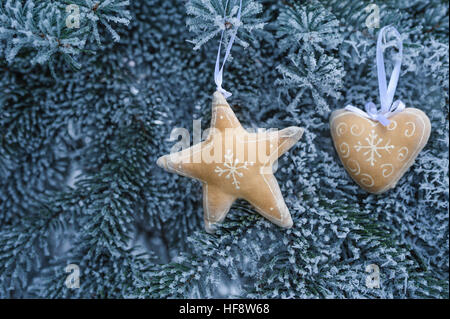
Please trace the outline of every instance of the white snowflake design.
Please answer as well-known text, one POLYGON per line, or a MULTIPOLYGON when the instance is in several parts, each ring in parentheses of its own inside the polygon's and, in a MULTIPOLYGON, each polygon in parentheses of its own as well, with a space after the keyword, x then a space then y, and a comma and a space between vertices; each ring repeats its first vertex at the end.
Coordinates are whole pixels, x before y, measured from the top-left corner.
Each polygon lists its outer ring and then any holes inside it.
POLYGON ((215 172, 218 173, 218 176, 222 176, 224 173, 226 179, 233 178, 232 184, 237 188, 235 189, 240 189, 240 182, 236 179, 244 176, 244 174, 238 170, 248 170, 248 166, 251 166, 255 163, 249 162, 239 163, 239 159, 237 158, 233 160, 233 155, 232 151, 228 149, 224 157, 225 157, 224 168, 218 166, 215 168, 215 172))
POLYGON ((372 167, 376 161, 376 158, 381 158, 380 150, 384 150, 388 153, 390 153, 390 150, 394 148, 394 145, 390 145, 390 140, 388 140, 384 146, 380 146, 380 143, 382 143, 383 139, 378 137, 378 136, 373 129, 367 138, 365 138, 367 145, 362 145, 360 141, 358 141, 358 144, 354 146, 357 152, 363 149, 368 150, 363 155, 370 155, 366 161, 370 162, 372 167))

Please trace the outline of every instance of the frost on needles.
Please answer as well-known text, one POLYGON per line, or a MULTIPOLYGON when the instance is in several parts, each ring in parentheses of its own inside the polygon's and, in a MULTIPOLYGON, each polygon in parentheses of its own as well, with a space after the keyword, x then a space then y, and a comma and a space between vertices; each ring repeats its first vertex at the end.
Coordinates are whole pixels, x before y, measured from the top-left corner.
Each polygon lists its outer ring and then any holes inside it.
POLYGON ((56 54, 60 54, 68 63, 77 68, 81 67, 74 58, 83 51, 88 49, 87 44, 95 40, 96 44, 101 44, 100 33, 102 28, 106 29, 115 42, 121 38, 111 25, 128 25, 131 18, 130 12, 126 9, 130 1, 117 0, 95 1, 89 0, 59 1, 21 0, 1 0, 0 5, 0 50, 9 64, 15 59, 26 59, 32 64, 42 64, 50 62, 56 54), (77 24, 70 25, 72 17, 76 13, 77 24))
POLYGON ((178 0, 119 1, 0 1, 0 297, 104 298, 245 297, 290 298, 448 298, 449 243, 448 118, 448 3, 443 1, 395 0, 379 2, 380 26, 393 24, 403 36, 404 50, 403 69, 396 93, 409 106, 424 110, 433 124, 430 141, 394 189, 380 196, 366 194, 347 175, 333 149, 328 122, 329 112, 349 104, 362 105, 369 100, 378 101, 378 85, 375 65, 376 29, 366 27, 368 1, 340 0, 307 1, 243 0, 242 21, 235 21, 239 0, 209 0, 189 0, 184 7, 178 0), (169 137, 174 126, 192 130, 192 120, 200 120, 203 128, 209 125, 214 65, 221 31, 225 29, 225 43, 238 26, 237 40, 224 78, 233 95, 228 101, 245 128, 300 126, 306 128, 302 141, 280 160, 276 176, 295 225, 286 231, 264 220, 244 201, 236 202, 215 236, 203 232, 201 185, 195 181, 163 172, 156 165, 156 159, 169 151, 174 143, 169 137), (78 4, 82 16, 79 29, 66 29, 67 4, 78 4), (367 265, 378 264, 381 278, 380 288, 366 287, 367 265), (80 289, 66 286, 68 264, 80 267, 80 289))

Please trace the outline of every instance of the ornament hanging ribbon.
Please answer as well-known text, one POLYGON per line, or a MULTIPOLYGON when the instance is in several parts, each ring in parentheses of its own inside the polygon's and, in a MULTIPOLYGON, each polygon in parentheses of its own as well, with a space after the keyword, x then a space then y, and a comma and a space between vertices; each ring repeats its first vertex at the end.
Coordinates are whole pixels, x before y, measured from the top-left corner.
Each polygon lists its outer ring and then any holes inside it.
MULTIPOLYGON (((225 98, 229 97, 233 94, 229 92, 222 88, 223 76, 223 72, 225 64, 228 58, 237 33, 237 29, 232 34, 227 47, 225 53, 224 59, 221 67, 219 69, 220 62, 221 48, 224 35, 225 31, 225 26, 222 31, 216 60, 214 77, 215 83, 217 87, 217 90, 223 94, 225 98)), ((242 5, 242 0, 240 0, 239 8, 237 18, 240 22, 241 15, 242 5)), ((226 3, 224 14, 224 21, 226 17, 226 12, 228 5, 229 0, 226 3)))
POLYGON ((404 110, 406 105, 400 100, 393 101, 394 96, 399 78, 402 60, 403 48, 401 37, 395 27, 387 26, 380 30, 377 42, 376 57, 380 99, 381 108, 379 110, 373 102, 366 103, 365 108, 365 112, 358 108, 351 105, 348 105, 344 108, 361 116, 367 118, 380 122, 383 126, 387 126, 390 124, 389 117, 404 110), (396 39, 396 45, 399 51, 398 58, 395 62, 388 87, 386 83, 386 74, 384 62, 384 50, 386 47, 386 33, 391 30, 394 34, 396 39))

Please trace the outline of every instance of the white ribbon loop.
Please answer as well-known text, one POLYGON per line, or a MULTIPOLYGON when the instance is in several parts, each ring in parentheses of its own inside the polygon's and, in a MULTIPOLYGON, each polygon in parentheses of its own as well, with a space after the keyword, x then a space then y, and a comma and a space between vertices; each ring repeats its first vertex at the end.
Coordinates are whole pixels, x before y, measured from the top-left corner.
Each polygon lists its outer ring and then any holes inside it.
POLYGON ((376 58, 377 64, 377 70, 379 86, 380 102, 381 107, 379 110, 373 102, 366 103, 365 108, 365 112, 351 105, 347 105, 345 109, 358 114, 363 117, 371 119, 380 122, 383 126, 387 126, 390 124, 389 117, 404 110, 405 109, 405 105, 402 101, 398 100, 393 103, 393 101, 400 73, 403 51, 401 36, 395 28, 391 26, 386 26, 380 30, 377 42, 376 58), (396 39, 396 45, 399 51, 398 58, 395 62, 388 87, 386 83, 386 77, 383 52, 388 46, 386 42, 386 33, 391 30, 394 34, 396 39))
MULTIPOLYGON (((223 72, 225 64, 228 58, 237 33, 237 27, 231 37, 227 47, 225 53, 224 59, 221 67, 219 69, 220 62, 221 48, 225 30, 225 27, 222 31, 216 60, 214 78, 217 90, 223 94, 225 98, 229 97, 233 94, 229 92, 222 88, 223 76, 223 72)), ((242 0, 240 0, 239 10, 238 11, 237 18, 240 22, 242 5, 242 0)), ((226 3, 224 14, 224 21, 226 16, 226 12, 228 5, 229 0, 226 3)))

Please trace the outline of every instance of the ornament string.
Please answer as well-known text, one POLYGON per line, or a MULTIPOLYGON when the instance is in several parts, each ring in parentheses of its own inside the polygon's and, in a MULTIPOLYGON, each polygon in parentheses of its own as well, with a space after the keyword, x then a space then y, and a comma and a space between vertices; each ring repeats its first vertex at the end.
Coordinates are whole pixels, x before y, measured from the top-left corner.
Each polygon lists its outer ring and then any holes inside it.
MULTIPOLYGON (((233 32, 231 36, 228 44, 226 49, 224 59, 221 67, 219 67, 220 63, 221 48, 224 35, 226 26, 225 25, 223 31, 222 29, 221 37, 218 50, 217 55, 215 66, 214 80, 217 87, 217 90, 223 94, 226 99, 233 94, 222 88, 223 76, 223 72, 225 64, 228 58, 237 33, 238 27, 236 27, 235 32, 233 32)), ((241 16, 242 4, 242 0, 240 2, 237 16, 237 20, 240 21, 241 16)), ((229 0, 227 0, 224 13, 224 22, 226 17, 226 12, 228 5, 229 0)))
POLYGON ((348 105, 344 108, 361 116, 367 118, 380 122, 383 126, 387 126, 390 124, 389 117, 404 110, 406 105, 400 100, 393 101, 400 73, 403 51, 403 47, 401 37, 395 27, 387 26, 381 29, 378 36, 376 54, 377 70, 379 87, 380 101, 381 107, 379 110, 373 102, 366 103, 365 108, 365 112, 354 106, 348 105), (389 85, 386 84, 386 74, 384 60, 384 50, 388 47, 389 43, 386 43, 386 35, 388 31, 392 31, 396 39, 396 45, 399 52, 389 81, 389 85))

